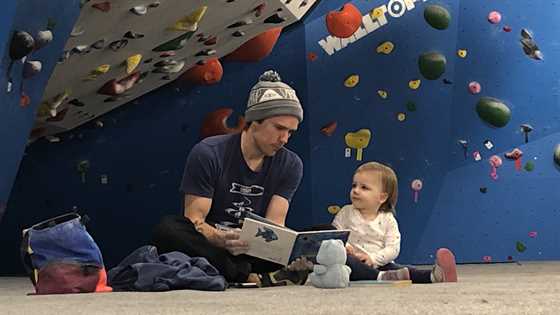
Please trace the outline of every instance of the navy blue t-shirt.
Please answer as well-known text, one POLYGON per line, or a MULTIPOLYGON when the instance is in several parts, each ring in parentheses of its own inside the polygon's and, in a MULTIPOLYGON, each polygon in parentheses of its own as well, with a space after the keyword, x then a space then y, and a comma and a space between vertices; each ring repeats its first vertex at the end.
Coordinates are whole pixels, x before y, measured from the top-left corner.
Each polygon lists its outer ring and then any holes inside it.
POLYGON ((257 172, 251 171, 242 155, 241 148, 241 134, 230 134, 210 137, 206 138, 194 146, 188 156, 182 180, 181 189, 184 193, 213 199, 206 221, 210 223, 219 223, 228 225, 237 224, 238 220, 232 215, 240 210, 250 211, 264 217, 272 195, 278 195, 290 201, 298 187, 303 174, 303 164, 300 158, 293 152, 286 148, 279 149, 273 157, 265 157, 261 169, 257 172))

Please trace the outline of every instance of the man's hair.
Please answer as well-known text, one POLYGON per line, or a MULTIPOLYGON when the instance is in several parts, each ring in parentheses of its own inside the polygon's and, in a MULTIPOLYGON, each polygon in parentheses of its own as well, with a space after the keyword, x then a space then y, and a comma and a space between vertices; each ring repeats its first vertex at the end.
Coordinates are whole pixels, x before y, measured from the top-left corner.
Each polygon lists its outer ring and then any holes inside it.
POLYGON ((259 124, 263 124, 261 123, 266 119, 259 119, 261 120, 251 121, 248 122, 244 125, 243 130, 246 131, 247 131, 252 123, 254 122, 258 122, 259 124))
POLYGON ((375 172, 380 175, 382 187, 381 187, 383 192, 387 193, 388 196, 386 201, 380 206, 379 211, 384 212, 390 212, 396 215, 396 206, 398 198, 398 182, 397 177, 394 171, 390 167, 380 163, 376 162, 368 162, 361 165, 356 169, 355 174, 361 172, 370 171, 375 172))

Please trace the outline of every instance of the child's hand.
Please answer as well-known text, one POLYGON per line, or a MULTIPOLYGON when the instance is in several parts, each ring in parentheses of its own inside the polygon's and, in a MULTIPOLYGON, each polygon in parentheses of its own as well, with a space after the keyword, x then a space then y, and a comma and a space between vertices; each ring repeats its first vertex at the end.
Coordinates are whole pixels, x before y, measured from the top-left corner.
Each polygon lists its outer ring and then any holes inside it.
POLYGON ((374 263, 371 259, 366 253, 360 252, 355 252, 354 255, 356 257, 363 263, 369 266, 374 266, 374 263))
POLYGON ((344 246, 346 247, 346 251, 347 255, 354 255, 355 251, 353 247, 353 246, 348 243, 344 246))

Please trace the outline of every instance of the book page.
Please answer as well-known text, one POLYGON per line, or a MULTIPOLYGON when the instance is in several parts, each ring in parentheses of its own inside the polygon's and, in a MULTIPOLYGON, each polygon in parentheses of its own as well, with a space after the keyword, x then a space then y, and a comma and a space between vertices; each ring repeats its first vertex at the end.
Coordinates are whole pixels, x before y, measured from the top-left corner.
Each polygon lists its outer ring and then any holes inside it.
POLYGON ((244 221, 240 236, 240 240, 248 241, 249 247, 248 255, 256 257, 280 264, 284 265, 288 264, 293 245, 297 236, 297 232, 289 229, 246 218, 244 221))

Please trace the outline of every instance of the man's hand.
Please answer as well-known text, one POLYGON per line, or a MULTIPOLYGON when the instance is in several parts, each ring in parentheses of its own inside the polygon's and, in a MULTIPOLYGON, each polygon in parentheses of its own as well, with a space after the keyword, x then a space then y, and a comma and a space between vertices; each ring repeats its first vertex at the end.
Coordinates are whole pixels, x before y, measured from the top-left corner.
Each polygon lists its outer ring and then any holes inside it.
POLYGON ((233 229, 226 231, 220 231, 222 236, 224 240, 224 248, 230 252, 231 254, 236 256, 238 255, 247 253, 249 246, 247 242, 239 240, 240 234, 241 229, 233 229))
POLYGON ((354 255, 355 251, 353 247, 353 246, 348 243, 345 246, 347 255, 354 255))

